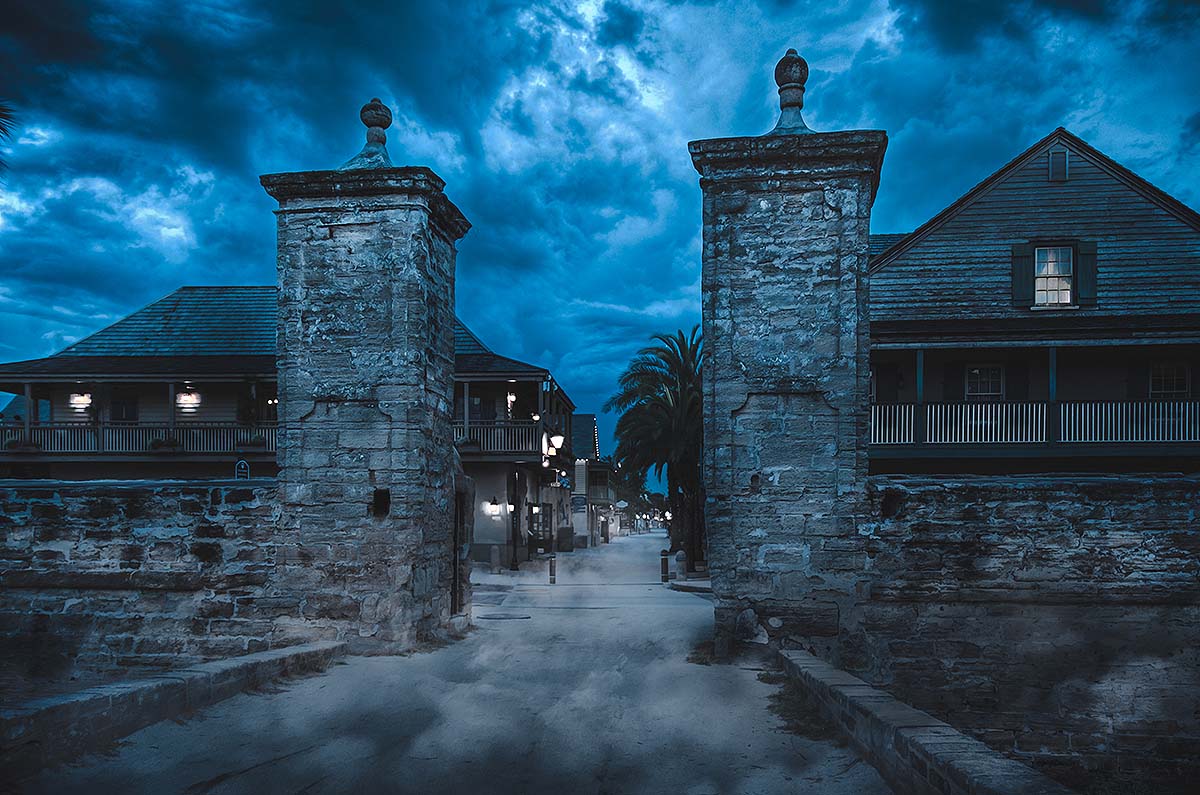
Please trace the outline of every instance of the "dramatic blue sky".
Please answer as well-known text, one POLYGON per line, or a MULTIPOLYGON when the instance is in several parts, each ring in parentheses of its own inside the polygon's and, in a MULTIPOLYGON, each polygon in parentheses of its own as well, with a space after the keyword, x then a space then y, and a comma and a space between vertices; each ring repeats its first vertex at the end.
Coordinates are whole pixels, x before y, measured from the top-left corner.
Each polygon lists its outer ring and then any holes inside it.
POLYGON ((597 410, 629 356, 654 332, 690 326, 699 320, 700 193, 685 145, 689 139, 762 133, 773 125, 777 108, 770 71, 787 46, 796 46, 812 65, 806 117, 813 129, 883 128, 891 138, 873 224, 875 232, 909 231, 1051 129, 1063 125, 1192 206, 1200 205, 1200 6, 1195 2, 880 0, 667 3, 656 0, 396 2, 37 2, 7 3, 0 21, 0 95, 19 109, 21 128, 3 152, 11 167, 0 179, 0 361, 42 356, 185 284, 265 284, 274 281, 274 206, 256 182, 260 173, 336 167, 359 149, 364 135, 356 111, 370 96, 380 96, 396 113, 388 144, 394 163, 431 165, 474 227, 459 248, 458 313, 485 341, 504 354, 550 367, 584 412, 597 410))

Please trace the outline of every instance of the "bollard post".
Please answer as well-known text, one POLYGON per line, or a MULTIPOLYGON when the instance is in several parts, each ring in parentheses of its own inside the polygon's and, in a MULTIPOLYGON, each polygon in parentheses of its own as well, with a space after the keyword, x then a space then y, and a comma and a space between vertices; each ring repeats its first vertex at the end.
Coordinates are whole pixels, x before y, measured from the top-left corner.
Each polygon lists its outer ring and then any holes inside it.
POLYGON ((551 554, 549 561, 549 584, 556 584, 556 555, 551 554))
POLYGON ((669 583, 669 550, 663 549, 661 552, 661 579, 662 583, 669 583))

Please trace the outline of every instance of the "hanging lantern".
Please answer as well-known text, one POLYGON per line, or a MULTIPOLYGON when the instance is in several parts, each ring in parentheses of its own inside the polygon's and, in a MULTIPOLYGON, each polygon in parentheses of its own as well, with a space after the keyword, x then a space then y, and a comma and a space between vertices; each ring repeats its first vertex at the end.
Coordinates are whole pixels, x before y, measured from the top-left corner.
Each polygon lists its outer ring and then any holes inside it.
POLYGON ((92 404, 92 395, 89 393, 74 393, 69 395, 68 404, 73 410, 81 412, 86 411, 92 404))
POLYGON ((553 447, 560 448, 564 445, 565 438, 563 434, 559 432, 556 432, 550 436, 550 442, 553 447))

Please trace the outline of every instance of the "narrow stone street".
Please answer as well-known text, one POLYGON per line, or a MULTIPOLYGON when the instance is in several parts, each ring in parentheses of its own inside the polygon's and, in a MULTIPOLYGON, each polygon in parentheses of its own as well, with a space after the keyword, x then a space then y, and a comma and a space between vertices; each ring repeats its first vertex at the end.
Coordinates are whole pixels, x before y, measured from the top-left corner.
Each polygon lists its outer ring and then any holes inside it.
POLYGON ((768 706, 780 686, 759 681, 760 662, 708 666, 687 660, 711 636, 712 607, 705 596, 669 590, 658 582, 658 552, 666 538, 660 533, 620 538, 600 548, 559 555, 558 585, 547 584, 543 572, 476 576, 475 629, 465 641, 404 657, 354 657, 323 675, 283 684, 271 692, 240 695, 179 723, 165 722, 136 733, 110 752, 46 773, 26 786, 29 792, 264 793, 679 793, 723 795, 776 792, 866 795, 889 792, 877 773, 848 748, 787 732, 768 706))

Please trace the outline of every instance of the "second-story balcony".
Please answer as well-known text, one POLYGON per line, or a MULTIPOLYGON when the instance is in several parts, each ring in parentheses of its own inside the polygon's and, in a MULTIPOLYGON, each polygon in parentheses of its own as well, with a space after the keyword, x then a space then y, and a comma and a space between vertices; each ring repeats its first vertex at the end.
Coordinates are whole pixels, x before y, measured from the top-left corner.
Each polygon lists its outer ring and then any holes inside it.
MULTIPOLYGON (((558 415, 551 415, 539 421, 529 420, 471 420, 467 423, 458 418, 453 424, 455 442, 466 455, 494 458, 513 457, 540 457, 543 453, 543 436, 559 429, 568 429, 562 434, 569 440, 569 418, 558 415)), ((558 456, 569 459, 569 445, 564 442, 564 449, 557 451, 558 456)))
POLYGON ((869 431, 873 456, 904 456, 904 451, 922 447, 927 457, 947 454, 951 450, 987 455, 989 450, 1004 448, 1027 455, 1111 455, 1125 452, 1193 455, 1200 444, 1200 401, 1155 401, 980 402, 872 404, 869 431))
POLYGON ((33 424, 28 429, 18 426, 0 426, 0 454, 12 456, 51 455, 76 456, 115 455, 128 456, 179 453, 195 455, 230 455, 246 453, 275 454, 278 431, 275 423, 240 424, 215 422, 191 422, 170 424, 62 422, 33 424))

